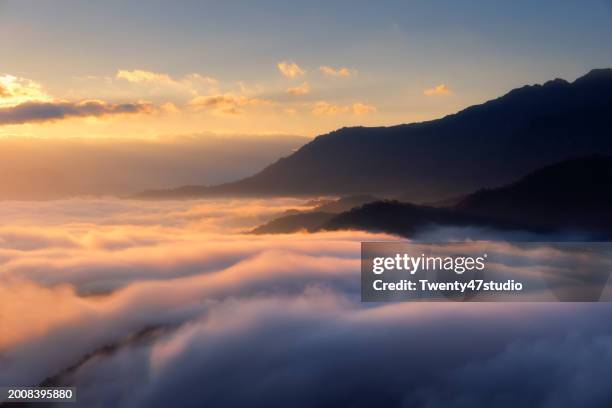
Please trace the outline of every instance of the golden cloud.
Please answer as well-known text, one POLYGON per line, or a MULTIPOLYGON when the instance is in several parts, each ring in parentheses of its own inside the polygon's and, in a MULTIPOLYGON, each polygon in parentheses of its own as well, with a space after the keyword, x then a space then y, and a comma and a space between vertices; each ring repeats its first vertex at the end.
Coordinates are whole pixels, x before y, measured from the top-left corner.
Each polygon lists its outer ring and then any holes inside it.
POLYGON ((200 83, 205 84, 211 86, 217 86, 219 81, 216 78, 208 76, 204 76, 196 73, 192 73, 185 76, 185 80, 195 83, 200 83))
POLYGON ((424 95, 429 96, 441 95, 450 94, 451 92, 450 88, 446 85, 445 84, 441 84, 432 88, 426 89, 423 92, 424 95))
POLYGON ((181 111, 180 110, 177 106, 177 105, 171 102, 167 102, 163 104, 159 107, 165 112, 170 113, 178 113, 181 111))
POLYGON ((219 81, 215 78, 195 73, 188 74, 181 78, 174 78, 167 74, 154 72, 145 70, 118 70, 116 74, 116 79, 122 79, 134 84, 143 84, 174 88, 174 90, 195 94, 197 88, 206 87, 208 88, 217 86, 219 81))
POLYGON ((236 95, 229 93, 224 94, 205 96, 198 96, 192 99, 188 102, 188 106, 196 110, 201 110, 210 111, 214 113, 227 114, 239 114, 243 112, 243 108, 251 106, 263 106, 273 104, 269 100, 257 98, 252 98, 242 95, 236 95))
POLYGON ((15 106, 26 102, 35 101, 43 102, 53 100, 47 93, 43 91, 42 86, 38 83, 31 80, 10 75, 0 76, 0 107, 6 107, 15 106))
POLYGON ((287 89, 287 93, 294 95, 302 95, 307 94, 310 92, 310 88, 309 83, 305 82, 299 86, 294 87, 287 89))
POLYGON ((277 64, 277 67, 284 76, 288 78, 293 78, 304 75, 306 71, 300 67, 294 62, 282 61, 277 64))
POLYGON ((363 115, 375 112, 378 110, 375 106, 365 104, 360 102, 357 102, 352 105, 353 114, 358 115, 363 115))
POLYGON ((0 98, 6 98, 10 96, 11 95, 7 89, 2 85, 0 83, 0 98))
POLYGON ((131 71, 123 70, 118 70, 116 77, 118 79, 124 79, 130 82, 136 83, 147 82, 152 82, 172 84, 176 82, 169 75, 165 74, 142 70, 135 70, 131 71))
POLYGON ((313 115, 321 116, 325 115, 326 116, 330 116, 347 113, 350 109, 346 106, 336 105, 325 101, 319 101, 314 104, 312 111, 313 115))
POLYGON ((344 67, 335 68, 328 66, 321 66, 319 69, 324 75, 334 77, 349 77, 353 76, 357 74, 357 71, 344 67))
POLYGON ((343 105, 338 105, 330 103, 326 101, 319 101, 314 104, 312 111, 313 114, 319 116, 331 116, 341 114, 345 114, 351 112, 355 115, 363 115, 371 113, 377 110, 374 106, 365 104, 361 102, 356 102, 349 106, 343 105))

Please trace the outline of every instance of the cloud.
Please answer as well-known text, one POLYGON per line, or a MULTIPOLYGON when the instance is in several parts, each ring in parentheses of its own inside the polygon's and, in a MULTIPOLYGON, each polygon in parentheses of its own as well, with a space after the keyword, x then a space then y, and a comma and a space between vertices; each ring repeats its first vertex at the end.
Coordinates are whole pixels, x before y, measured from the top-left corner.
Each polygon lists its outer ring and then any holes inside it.
POLYGON ((50 101, 52 98, 45 92, 40 84, 31 80, 10 75, 2 75, 0 78, 0 108, 18 105, 22 103, 34 101, 50 101))
POLYGON ((298 66, 295 62, 282 61, 277 64, 277 67, 282 74, 283 75, 288 78, 293 78, 304 75, 306 71, 298 66))
POLYGON ((244 112, 245 107, 266 106, 272 104, 272 101, 259 98, 252 98, 242 95, 237 95, 229 93, 225 93, 227 94, 204 96, 198 96, 190 100, 188 104, 192 109, 199 110, 210 111, 214 113, 227 114, 240 114, 244 112))
POLYGON ((118 70, 116 74, 116 79, 124 79, 130 82, 138 83, 147 82, 153 82, 165 84, 171 84, 176 83, 169 75, 143 70, 134 70, 130 71, 126 70, 118 70))
POLYGON ((307 94, 310 92, 310 88, 309 83, 305 82, 300 85, 295 87, 289 88, 287 90, 288 93, 294 95, 302 95, 307 94))
POLYGON ((181 111, 177 105, 171 102, 167 102, 163 104, 159 107, 164 111, 170 113, 178 113, 181 111))
POLYGON ((350 109, 346 106, 337 105, 324 101, 318 101, 313 105, 312 113, 317 116, 324 116, 322 115, 331 116, 347 113, 350 109))
MULTIPOLYGON (((202 299, 241 293, 246 296, 264 291, 270 278, 291 285, 304 279, 337 279, 339 275, 356 266, 356 260, 345 259, 368 234, 332 233, 308 237, 296 241, 288 237, 255 237, 232 233, 225 235, 217 226, 219 221, 226 227, 236 221, 242 222, 242 229, 249 229, 261 222, 263 214, 277 215, 291 208, 304 207, 299 200, 215 201, 195 206, 188 202, 160 203, 126 202, 119 200, 70 200, 62 202, 9 203, 2 215, 4 228, 0 233, 13 248, 2 245, 0 249, 0 317, 5 335, 0 338, 0 351, 3 361, 0 383, 39 381, 106 343, 149 325, 175 323, 196 317, 203 309, 197 305, 202 299), (84 327, 92 329, 69 348, 55 349, 61 343, 65 343, 84 327), (114 291, 102 297, 86 297, 78 293, 104 292, 114 291), (47 235, 43 241, 38 235, 43 225, 47 235), (282 276, 288 264, 294 270, 290 275, 282 276), (158 223, 163 219, 171 223, 163 228, 158 223), (271 240, 279 244, 274 250, 270 245, 271 240), (189 304, 196 306, 191 312, 189 304)), ((207 301, 200 305, 208 309, 207 301)))
MULTIPOLYGON (((357 310, 352 302, 334 291, 312 288, 298 295, 223 301, 210 311, 206 317, 154 343, 149 352, 130 356, 127 350, 119 354, 97 373, 87 366, 80 375, 99 378, 121 366, 149 367, 149 383, 142 383, 119 407, 131 402, 137 407, 161 407, 170 405, 235 407, 252 404, 272 407, 357 406, 415 407, 511 407, 524 405, 526 400, 530 406, 605 406, 612 394, 606 385, 606 368, 612 362, 609 329, 598 329, 592 324, 581 325, 594 339, 584 335, 572 341, 555 338, 563 319, 559 312, 553 313, 546 332, 527 322, 530 309, 538 322, 546 320, 545 314, 529 307, 513 307, 511 313, 504 312, 500 305, 493 305, 494 312, 484 314, 469 306, 454 313, 449 305, 424 307, 412 305, 394 305, 370 312, 357 310), (215 385, 198 389, 200 383, 215 385)), ((586 307, 579 312, 570 313, 570 321, 586 315, 586 307)), ((122 395, 127 387, 117 382, 113 394, 122 395)))
POLYGON ((11 96, 11 94, 7 88, 0 83, 0 98, 7 98, 11 96))
POLYGON ((376 107, 372 105, 368 105, 360 102, 355 102, 352 106, 353 113, 356 115, 364 115, 378 111, 376 107))
MULTIPOLYGON (((140 95, 144 94, 150 97, 163 98, 170 98, 175 101, 189 99, 193 98, 203 93, 214 93, 219 92, 218 88, 219 82, 216 78, 195 73, 191 73, 178 78, 165 73, 160 73, 144 70, 118 70, 115 76, 115 80, 126 81, 134 87, 133 91, 140 95)), ((120 87, 125 88, 125 83, 120 87)))
POLYGON ((325 101, 319 101, 314 104, 312 109, 312 113, 317 116, 332 116, 336 115, 345 114, 351 112, 355 115, 364 115, 375 112, 378 110, 374 106, 365 104, 361 102, 356 102, 349 106, 343 105, 339 105, 335 104, 325 101))
POLYGON ((204 76, 196 73, 192 73, 185 76, 184 80, 194 83, 200 83, 205 84, 210 86, 214 86, 218 85, 219 81, 215 78, 210 76, 204 76))
POLYGON ((334 406, 436 407, 607 406, 612 399, 608 373, 612 360, 612 328, 609 323, 612 308, 609 304, 483 303, 409 303, 365 304, 360 301, 360 241, 389 240, 393 237, 355 231, 330 233, 253 236, 222 228, 237 219, 243 229, 289 208, 306 208, 304 201, 293 199, 262 200, 205 200, 198 202, 136 202, 121 200, 67 200, 60 202, 6 202, 0 215, 0 319, 3 331, 0 340, 0 384, 35 385, 48 378, 79 389, 79 404, 88 407, 242 406, 291 407, 334 406), (88 288, 107 289, 95 296, 86 293, 88 288), (137 335, 161 327, 149 336, 137 335))
POLYGON ((319 69, 324 75, 332 77, 349 77, 357 75, 357 71, 355 70, 344 67, 335 68, 328 66, 321 66, 319 69))
POLYGON ((78 117, 100 117, 114 115, 145 113, 154 112, 154 108, 151 104, 142 102, 130 103, 110 103, 98 100, 86 100, 78 102, 66 102, 62 101, 54 102, 27 102, 14 106, 0 108, 0 125, 19 124, 54 121, 78 117))
POLYGON ((423 94, 427 96, 446 95, 451 93, 451 92, 450 88, 446 85, 445 84, 441 84, 431 88, 423 90, 423 94))
POLYGON ((144 70, 118 70, 116 74, 116 79, 123 79, 133 83, 154 83, 164 85, 184 86, 191 85, 198 83, 210 86, 215 86, 219 83, 217 79, 209 76, 204 76, 197 73, 186 74, 183 78, 175 79, 169 75, 164 73, 160 73, 144 70))

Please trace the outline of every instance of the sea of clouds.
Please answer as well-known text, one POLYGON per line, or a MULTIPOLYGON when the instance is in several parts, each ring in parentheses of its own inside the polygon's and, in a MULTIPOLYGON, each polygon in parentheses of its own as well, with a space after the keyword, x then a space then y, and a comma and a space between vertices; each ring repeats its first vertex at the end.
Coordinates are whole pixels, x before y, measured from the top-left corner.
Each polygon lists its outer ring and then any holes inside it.
POLYGON ((106 199, 74 199, 44 202, 3 202, 0 219, 0 386, 48 384, 77 386, 78 407, 524 407, 610 406, 612 398, 609 376, 612 371, 612 305, 605 303, 360 303, 360 241, 396 239, 390 236, 353 231, 254 236, 244 232, 290 209, 307 209, 303 201, 293 199, 144 202, 106 199))

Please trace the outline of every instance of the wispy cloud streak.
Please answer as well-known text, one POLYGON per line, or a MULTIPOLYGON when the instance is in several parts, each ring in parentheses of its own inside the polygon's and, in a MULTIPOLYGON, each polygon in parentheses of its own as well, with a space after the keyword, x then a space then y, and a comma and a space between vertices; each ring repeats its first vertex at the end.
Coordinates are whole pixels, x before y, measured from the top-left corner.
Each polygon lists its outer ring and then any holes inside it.
POLYGON ((129 114, 150 113, 154 111, 153 105, 144 102, 124 103, 110 103, 98 100, 88 100, 77 102, 26 102, 15 106, 0 108, 0 125, 21 124, 28 123, 56 121, 70 118, 81 117, 100 117, 112 115, 122 115, 129 114))

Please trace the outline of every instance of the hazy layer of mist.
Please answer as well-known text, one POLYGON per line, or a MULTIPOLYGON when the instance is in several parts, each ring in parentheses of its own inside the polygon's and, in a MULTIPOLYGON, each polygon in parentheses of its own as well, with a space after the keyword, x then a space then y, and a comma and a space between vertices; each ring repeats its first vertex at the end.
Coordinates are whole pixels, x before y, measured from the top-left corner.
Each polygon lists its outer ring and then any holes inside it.
POLYGON ((137 193, 143 190, 188 185, 214 184, 234 180, 254 173, 305 143, 307 139, 295 136, 229 136, 202 135, 168 138, 158 141, 136 140, 103 140, 80 138, 76 139, 0 138, 0 199, 51 199, 80 195, 121 195, 137 193))

